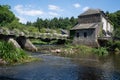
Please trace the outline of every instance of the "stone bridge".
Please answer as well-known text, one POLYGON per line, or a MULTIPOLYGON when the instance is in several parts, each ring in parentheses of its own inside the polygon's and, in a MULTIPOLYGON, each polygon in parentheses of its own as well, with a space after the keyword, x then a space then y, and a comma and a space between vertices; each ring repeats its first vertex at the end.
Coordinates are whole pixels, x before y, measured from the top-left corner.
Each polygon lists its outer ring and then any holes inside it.
POLYGON ((50 34, 52 33, 32 33, 28 32, 30 33, 20 32, 21 31, 17 32, 19 31, 12 29, 14 30, 12 30, 1 28, 0 31, 0 39, 3 40, 10 42, 12 42, 16 48, 17 47, 22 48, 28 50, 36 51, 37 49, 31 42, 29 39, 39 39, 43 41, 49 42, 53 40, 65 41, 68 37, 69 36, 55 33, 50 34))

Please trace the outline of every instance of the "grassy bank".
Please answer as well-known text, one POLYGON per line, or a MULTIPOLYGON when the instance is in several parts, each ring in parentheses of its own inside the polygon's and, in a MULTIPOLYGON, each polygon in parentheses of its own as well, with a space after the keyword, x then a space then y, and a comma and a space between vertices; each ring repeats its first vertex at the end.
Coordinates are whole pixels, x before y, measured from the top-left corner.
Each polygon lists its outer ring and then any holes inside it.
POLYGON ((62 47, 58 49, 55 49, 51 51, 53 54, 65 57, 75 57, 88 56, 93 55, 104 56, 108 55, 108 53, 107 49, 102 47, 96 48, 94 48, 82 45, 65 45, 65 47, 62 47))
POLYGON ((89 56, 93 55, 102 56, 107 56, 109 52, 107 49, 107 48, 102 47, 96 48, 94 48, 82 45, 75 45, 69 44, 67 45, 42 45, 38 47, 38 49, 40 52, 47 53, 53 53, 51 54, 65 57, 78 57, 78 58, 82 56, 89 56))
POLYGON ((2 62, 3 60, 3 64, 17 64, 21 63, 30 62, 36 60, 35 58, 30 57, 30 55, 26 54, 26 52, 21 49, 17 48, 14 47, 12 43, 8 43, 3 41, 0 41, 0 58, 2 62))
POLYGON ((106 56, 110 54, 120 54, 120 41, 109 41, 104 44, 106 45, 96 48, 94 48, 82 45, 73 45, 70 43, 66 43, 68 44, 63 47, 56 49, 55 48, 52 52, 56 55, 58 55, 66 57, 78 57, 79 58, 81 56, 85 56, 83 55, 88 56, 93 55, 102 56, 100 57, 106 56))

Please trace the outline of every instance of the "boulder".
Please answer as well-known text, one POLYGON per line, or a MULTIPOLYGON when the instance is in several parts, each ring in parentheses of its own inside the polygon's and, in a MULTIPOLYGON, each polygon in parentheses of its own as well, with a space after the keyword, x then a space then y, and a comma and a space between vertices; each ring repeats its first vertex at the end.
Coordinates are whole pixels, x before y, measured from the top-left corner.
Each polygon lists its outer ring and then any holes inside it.
POLYGON ((12 44, 17 48, 21 48, 19 44, 18 45, 17 41, 11 38, 10 39, 9 37, 8 42, 14 43, 12 44))
POLYGON ((37 50, 36 46, 33 45, 29 39, 26 39, 24 46, 25 49, 32 51, 37 51, 37 50))
POLYGON ((37 51, 37 50, 36 46, 33 45, 31 41, 24 36, 20 36, 16 38, 16 40, 21 47, 21 48, 31 51, 37 51))
POLYGON ((51 52, 55 53, 59 53, 63 52, 59 49, 54 49, 56 50, 51 50, 51 52))
POLYGON ((7 62, 0 58, 0 65, 5 64, 7 64, 7 62))

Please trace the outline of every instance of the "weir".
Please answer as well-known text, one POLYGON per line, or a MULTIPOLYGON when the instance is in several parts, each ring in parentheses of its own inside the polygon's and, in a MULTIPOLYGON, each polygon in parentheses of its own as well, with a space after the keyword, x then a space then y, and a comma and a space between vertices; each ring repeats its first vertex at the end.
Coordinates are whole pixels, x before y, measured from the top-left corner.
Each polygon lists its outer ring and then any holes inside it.
POLYGON ((67 41, 68 36, 67 35, 55 34, 46 33, 36 34, 29 34, 29 35, 22 32, 17 33, 13 30, 12 32, 12 30, 8 30, 0 29, 0 40, 9 41, 7 42, 12 42, 15 47, 24 49, 32 51, 37 51, 37 49, 32 43, 29 39, 39 39, 43 41, 48 42, 48 43, 53 40, 57 40, 57 43, 60 44, 65 43, 66 39, 67 41))

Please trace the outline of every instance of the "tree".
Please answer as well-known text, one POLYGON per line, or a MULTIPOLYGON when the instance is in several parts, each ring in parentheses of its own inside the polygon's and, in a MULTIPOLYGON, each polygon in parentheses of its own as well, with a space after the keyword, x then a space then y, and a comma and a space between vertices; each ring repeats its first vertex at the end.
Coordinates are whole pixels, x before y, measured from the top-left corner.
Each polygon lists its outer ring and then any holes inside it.
POLYGON ((116 11, 117 12, 107 14, 109 18, 112 22, 114 26, 114 37, 120 38, 120 10, 116 11))
POLYGON ((27 21, 26 25, 28 26, 32 26, 32 22, 27 21))
POLYGON ((77 22, 77 18, 76 20, 73 16, 70 18, 71 26, 74 26, 77 22))
POLYGON ((5 26, 5 25, 10 23, 14 20, 16 19, 16 18, 12 11, 10 11, 10 6, 6 5, 0 5, 0 26, 5 26))
POLYGON ((37 18, 37 20, 34 24, 34 26, 38 28, 39 32, 40 30, 43 26, 43 20, 41 18, 37 18))

